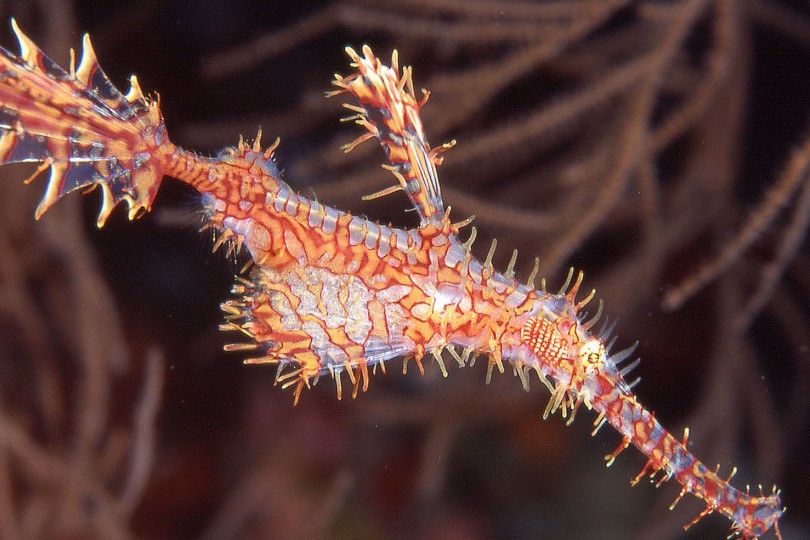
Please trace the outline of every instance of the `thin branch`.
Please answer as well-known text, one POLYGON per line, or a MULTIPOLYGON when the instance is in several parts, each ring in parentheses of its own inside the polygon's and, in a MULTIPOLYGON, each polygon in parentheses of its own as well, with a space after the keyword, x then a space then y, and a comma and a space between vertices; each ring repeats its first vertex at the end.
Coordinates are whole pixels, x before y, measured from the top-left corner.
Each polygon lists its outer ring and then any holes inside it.
POLYGON ((784 6, 773 0, 747 0, 746 4, 751 15, 756 21, 772 29, 806 47, 810 47, 810 20, 799 13, 784 6))
POLYGON ((722 252, 697 272, 666 293, 663 303, 665 309, 676 310, 687 300, 722 273, 746 251, 778 216, 780 211, 787 205, 793 195, 806 180, 810 163, 810 134, 808 134, 799 148, 795 151, 776 184, 771 188, 758 208, 752 213, 745 226, 732 241, 728 242, 722 252))
POLYGON ((141 397, 135 412, 134 427, 134 441, 131 453, 129 469, 119 501, 119 512, 128 519, 137 506, 147 485, 153 466, 156 441, 157 418, 160 407, 164 375, 164 361, 162 352, 157 349, 151 349, 146 356, 146 361, 144 381, 141 397))
POLYGON ((758 286, 735 319, 735 325, 741 330, 747 329, 753 320, 765 306, 771 298, 774 291, 791 261, 801 246, 810 224, 810 182, 805 181, 800 193, 796 207, 793 212, 793 216, 777 248, 775 258, 763 269, 758 286))

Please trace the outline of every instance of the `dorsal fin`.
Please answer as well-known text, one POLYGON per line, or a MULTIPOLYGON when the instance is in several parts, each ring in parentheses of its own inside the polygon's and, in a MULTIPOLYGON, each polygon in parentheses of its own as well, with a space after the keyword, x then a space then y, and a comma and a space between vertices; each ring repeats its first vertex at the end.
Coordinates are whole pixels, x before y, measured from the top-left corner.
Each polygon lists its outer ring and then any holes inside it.
POLYGON ((455 141, 433 149, 429 145, 423 129, 419 113, 429 94, 423 90, 424 97, 418 101, 414 95, 411 68, 403 67, 400 74, 396 50, 392 56, 392 67, 386 66, 375 56, 370 47, 364 45, 362 58, 352 47, 345 48, 357 72, 346 77, 336 76, 333 84, 340 89, 328 95, 333 95, 348 92, 357 99, 359 106, 348 104, 344 105, 356 114, 347 118, 368 129, 366 133, 344 147, 344 151, 349 151, 362 142, 377 136, 390 164, 382 166, 394 175, 418 212, 423 224, 440 222, 444 216, 444 209, 436 166, 443 162, 440 153, 454 145, 455 141))

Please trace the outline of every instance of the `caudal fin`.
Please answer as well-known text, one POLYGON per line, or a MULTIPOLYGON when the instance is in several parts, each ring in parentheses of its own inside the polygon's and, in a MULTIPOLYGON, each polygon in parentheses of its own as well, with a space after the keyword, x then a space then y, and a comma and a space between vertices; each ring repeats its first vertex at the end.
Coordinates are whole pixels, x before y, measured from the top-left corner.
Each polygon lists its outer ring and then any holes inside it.
POLYGON ((103 194, 97 225, 101 228, 118 202, 127 201, 130 220, 150 208, 163 177, 165 156, 171 151, 158 101, 145 98, 134 75, 130 79, 131 89, 123 96, 105 74, 99 65, 88 35, 84 34, 82 57, 77 67, 72 49, 69 70, 65 70, 48 57, 23 33, 13 19, 11 23, 20 45, 19 57, 0 46, 0 163, 42 162, 27 183, 49 168, 50 176, 45 194, 36 211, 37 219, 62 196, 77 189, 100 187, 103 194))

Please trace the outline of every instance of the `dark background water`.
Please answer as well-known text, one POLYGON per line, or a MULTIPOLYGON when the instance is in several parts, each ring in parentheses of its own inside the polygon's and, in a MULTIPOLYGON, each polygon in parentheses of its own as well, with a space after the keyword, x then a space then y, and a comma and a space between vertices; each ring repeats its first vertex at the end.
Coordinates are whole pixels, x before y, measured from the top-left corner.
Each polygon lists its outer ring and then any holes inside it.
MULTIPOLYGON (((241 1, 5 2, 3 16, 15 16, 26 31, 62 64, 85 30, 91 33, 100 63, 122 90, 133 71, 145 92, 159 91, 169 132, 177 144, 211 154, 263 126, 266 142, 280 134, 279 162, 292 187, 323 202, 402 227, 415 223, 402 196, 364 204, 359 197, 390 183, 371 142, 345 157, 338 148, 357 134, 357 128, 339 124, 340 100, 322 98, 333 72, 349 72, 343 46, 369 43, 384 57, 396 46, 402 63, 414 65, 414 82, 434 92, 423 119, 432 143, 458 138, 441 171, 446 201, 461 216, 478 213, 476 254, 483 257, 492 237, 500 238, 496 262, 503 269, 513 247, 521 250, 517 275, 527 275, 536 254, 552 287, 560 285, 568 264, 583 268, 618 323, 619 344, 640 340, 639 398, 677 434, 687 423, 692 429, 691 449, 709 465, 738 466, 737 484, 779 484, 789 510, 781 525, 786 539, 809 536, 810 494, 807 490, 810 287, 801 200, 807 174, 797 177, 796 188, 768 196, 794 152, 806 145, 809 106, 810 12, 802 2, 706 2, 699 15, 684 23, 685 2, 587 2, 533 3, 433 0, 328 3, 241 1), (783 201, 783 207, 732 265, 677 310, 662 309, 665 294, 724 250, 766 200, 783 201), (767 304, 737 327, 769 266, 781 269, 767 304), (676 116, 684 125, 668 138, 661 128, 676 116), (780 246, 798 234, 795 255, 780 246)), ((0 280, 4 308, 0 313, 0 402, 11 429, 0 446, 0 505, 17 532, 64 537, 131 535, 150 538, 229 537, 296 538, 675 538, 702 506, 688 496, 673 513, 666 510, 678 488, 626 485, 644 461, 630 449, 607 471, 602 459, 619 441, 608 428, 592 439, 588 412, 567 429, 561 419, 540 420, 549 393, 538 383, 527 394, 509 373, 484 385, 485 362, 442 378, 432 363, 425 378, 390 365, 357 400, 336 401, 331 383, 323 381, 293 409, 290 394, 273 386, 274 368, 241 366, 240 356, 220 352, 231 337, 216 331, 234 274, 244 262, 210 254, 211 239, 195 232, 195 192, 166 180, 151 215, 131 224, 119 210, 102 231, 94 229, 97 195, 69 197, 36 224, 31 214, 42 187, 19 187, 27 172, 17 166, 2 173, 10 195, 0 205, 6 264, 0 280), (151 350, 155 372, 164 374, 153 441, 136 429, 151 350), (145 483, 127 509, 116 505, 133 474, 145 483), (137 453, 143 472, 133 473, 129 451, 139 443, 154 450, 154 460, 137 453), (28 464, 19 432, 43 455, 28 464), (62 473, 78 469, 83 482, 62 473)), ((713 515, 691 530, 687 538, 720 538, 728 523, 713 515)))

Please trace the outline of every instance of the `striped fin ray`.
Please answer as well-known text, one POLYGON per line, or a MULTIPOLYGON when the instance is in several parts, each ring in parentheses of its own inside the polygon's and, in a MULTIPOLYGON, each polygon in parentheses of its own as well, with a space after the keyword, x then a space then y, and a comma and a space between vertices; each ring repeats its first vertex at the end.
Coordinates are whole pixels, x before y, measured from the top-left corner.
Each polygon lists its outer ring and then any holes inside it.
MULTIPOLYGON (((345 77, 336 74, 333 84, 339 88, 328 95, 351 93, 360 105, 344 104, 346 108, 355 113, 345 120, 352 120, 368 130, 352 142, 343 147, 347 152, 368 139, 378 138, 390 164, 382 166, 394 175, 399 185, 408 195, 423 222, 440 222, 445 216, 439 180, 436 168, 444 160, 440 154, 454 145, 456 141, 431 149, 424 132, 419 113, 427 101, 429 93, 423 89, 423 96, 419 101, 415 97, 410 67, 403 67, 400 74, 396 50, 392 55, 391 66, 386 66, 375 56, 370 47, 364 45, 362 58, 352 47, 345 48, 357 72, 345 77)), ((364 198, 374 198, 391 193, 393 189, 389 188, 364 198)))
POLYGON ((50 167, 50 176, 45 194, 36 211, 37 219, 61 197, 78 189, 101 186, 102 204, 97 223, 102 226, 118 202, 127 201, 130 220, 150 207, 162 179, 161 152, 170 148, 158 102, 146 100, 135 77, 130 77, 131 87, 126 95, 121 94, 99 66, 89 36, 84 35, 82 57, 77 67, 72 50, 70 69, 65 70, 43 53, 12 19, 12 27, 20 45, 19 57, 0 46, 0 163, 42 162, 27 183, 50 167))

